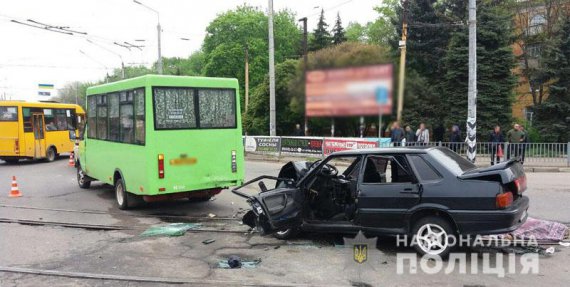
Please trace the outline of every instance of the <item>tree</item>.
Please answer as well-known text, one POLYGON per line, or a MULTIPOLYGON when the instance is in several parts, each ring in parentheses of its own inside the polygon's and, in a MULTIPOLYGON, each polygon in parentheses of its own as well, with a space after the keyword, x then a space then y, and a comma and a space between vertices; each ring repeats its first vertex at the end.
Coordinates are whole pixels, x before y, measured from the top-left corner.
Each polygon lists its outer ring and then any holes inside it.
POLYGON ((351 42, 355 42, 366 43, 367 41, 366 27, 357 22, 349 22, 346 29, 345 35, 347 39, 347 41, 351 42))
POLYGON ((77 98, 77 103, 85 109, 85 105, 86 89, 89 87, 94 85, 93 83, 85 82, 72 82, 70 83, 66 83, 62 88, 58 90, 58 94, 53 100, 58 102, 65 103, 70 103, 75 104, 77 98))
MULTIPOLYGON (((405 82, 403 118, 404 124, 409 124, 415 127, 421 122, 426 122, 427 124, 442 123, 448 114, 442 107, 446 95, 438 88, 446 71, 444 58, 448 47, 450 35, 459 28, 453 24, 459 20, 464 20, 465 13, 458 9, 452 9, 458 0, 446 0, 442 1, 432 0, 408 0, 408 8, 407 12, 408 26, 406 69, 407 78, 405 82), (417 83, 424 83, 424 87, 419 87, 417 83)), ((390 18, 396 32, 388 40, 393 50, 393 56, 396 60, 400 58, 399 41, 401 36, 404 13, 403 7, 393 4, 396 14, 390 18)), ((385 14, 390 9, 384 8, 385 14)))
POLYGON ((345 35, 345 31, 342 25, 342 23, 339 12, 338 14, 337 12, 337 17, 334 28, 333 29, 332 44, 337 45, 346 41, 347 39, 345 35))
MULTIPOLYGON (((252 90, 263 81, 268 71, 268 44, 267 40, 268 30, 268 17, 257 8, 245 5, 218 15, 206 28, 207 33, 202 47, 202 51, 204 56, 202 73, 206 76, 221 77, 231 77, 239 79, 242 95, 244 94, 243 90, 245 77, 244 67, 245 55, 245 47, 247 46, 249 53, 249 82, 252 90)), ((297 58, 299 54, 299 45, 301 37, 301 33, 296 25, 295 15, 287 10, 277 12, 274 17, 275 55, 275 64, 281 63, 289 58, 297 58)), ((242 96, 242 108, 244 101, 242 96)))
MULTIPOLYGON (((303 121, 302 115, 297 111, 293 111, 291 107, 291 99, 292 95, 289 91, 289 84, 297 75, 297 68, 299 64, 299 60, 287 60, 276 65, 276 99, 277 133, 281 135, 287 135, 292 134, 295 124, 303 121)), ((265 135, 269 133, 269 79, 267 75, 263 82, 254 89, 251 96, 251 100, 248 111, 244 118, 244 126, 249 135, 265 135)))
POLYGON ((378 6, 374 7, 374 9, 378 14, 378 18, 374 21, 370 22, 366 24, 366 33, 367 43, 374 44, 379 44, 389 46, 391 39, 393 39, 397 36, 395 27, 392 22, 397 15, 396 13, 399 1, 397 0, 385 0, 378 6))
POLYGON ((548 98, 540 105, 535 107, 536 117, 536 126, 545 141, 552 142, 570 142, 570 17, 567 16, 561 26, 560 32, 557 38, 553 39, 553 44, 545 52, 545 56, 544 63, 547 69, 547 77, 555 79, 550 85, 548 98))
POLYGON ((313 33, 313 37, 310 42, 309 47, 309 51, 316 51, 330 46, 332 39, 330 34, 327 28, 329 26, 325 21, 324 15, 324 11, 322 8, 317 27, 313 33))
MULTIPOLYGON (((514 67, 514 56, 512 50, 512 36, 511 15, 500 2, 488 2, 484 1, 478 4, 477 19, 477 112, 478 135, 486 134, 497 124, 504 126, 509 126, 512 118, 511 102, 513 97, 513 91, 516 84, 516 80, 511 71, 514 67)), ((439 89, 441 94, 446 95, 441 109, 445 116, 444 124, 448 125, 464 123, 467 117, 468 52, 468 30, 464 25, 461 30, 452 33, 444 60, 445 66, 445 73, 439 89)))

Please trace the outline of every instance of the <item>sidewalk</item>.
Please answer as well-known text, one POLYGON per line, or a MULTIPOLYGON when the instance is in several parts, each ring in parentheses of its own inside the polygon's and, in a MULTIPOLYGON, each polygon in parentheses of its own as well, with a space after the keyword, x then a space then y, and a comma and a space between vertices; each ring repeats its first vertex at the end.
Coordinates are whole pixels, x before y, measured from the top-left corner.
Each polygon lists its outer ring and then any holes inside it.
MULTIPOLYGON (((246 151, 246 160, 259 161, 263 161, 281 163, 286 163, 290 161, 314 161, 321 158, 317 156, 298 155, 300 156, 287 155, 283 155, 279 156, 274 154, 254 154, 246 151)), ((532 158, 526 159, 527 163, 525 163, 524 168, 525 172, 566 172, 570 173, 570 167, 567 166, 565 159, 559 161, 545 162, 535 163, 532 158)), ((487 157, 478 157, 475 163, 478 167, 486 167, 490 166, 490 160, 487 160, 487 157)))

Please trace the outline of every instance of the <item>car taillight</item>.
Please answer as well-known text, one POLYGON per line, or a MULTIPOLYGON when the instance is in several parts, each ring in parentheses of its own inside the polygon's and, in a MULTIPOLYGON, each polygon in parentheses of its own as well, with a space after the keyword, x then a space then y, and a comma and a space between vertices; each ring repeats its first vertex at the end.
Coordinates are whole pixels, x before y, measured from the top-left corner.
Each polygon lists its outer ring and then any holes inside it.
POLYGON ((158 157, 158 175, 160 179, 164 178, 164 156, 163 154, 159 154, 158 157))
POLYGON ((497 208, 506 208, 510 206, 513 202, 513 196, 512 192, 507 192, 499 194, 496 197, 496 204, 497 208))
POLYGON ((521 193, 527 189, 527 184, 526 175, 522 175, 524 176, 519 177, 514 180, 514 183, 516 187, 518 193, 521 193))
POLYGON ((17 138, 15 141, 14 150, 15 154, 19 154, 19 141, 17 138))
POLYGON ((237 151, 233 150, 231 152, 231 167, 232 173, 236 173, 237 171, 236 153, 236 152, 237 151))

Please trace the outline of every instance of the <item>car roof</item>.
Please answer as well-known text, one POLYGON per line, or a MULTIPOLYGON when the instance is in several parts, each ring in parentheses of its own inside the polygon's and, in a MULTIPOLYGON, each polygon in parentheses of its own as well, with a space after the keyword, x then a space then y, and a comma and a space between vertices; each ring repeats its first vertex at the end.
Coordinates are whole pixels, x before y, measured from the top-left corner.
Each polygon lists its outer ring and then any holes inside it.
POLYGON ((442 147, 420 146, 415 146, 411 147, 387 147, 373 148, 350 150, 346 150, 332 153, 332 155, 356 155, 377 154, 391 154, 395 153, 414 154, 424 154, 431 150, 438 149, 443 149, 442 147))

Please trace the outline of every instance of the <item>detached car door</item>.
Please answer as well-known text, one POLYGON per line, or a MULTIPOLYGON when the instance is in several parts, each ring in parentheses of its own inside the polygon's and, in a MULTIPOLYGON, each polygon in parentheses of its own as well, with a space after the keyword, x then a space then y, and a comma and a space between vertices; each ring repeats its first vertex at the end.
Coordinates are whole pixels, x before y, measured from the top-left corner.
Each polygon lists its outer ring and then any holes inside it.
POLYGON ((268 190, 263 182, 259 184, 261 191, 259 194, 251 196, 239 191, 242 187, 265 178, 281 181, 288 181, 291 179, 281 179, 265 176, 253 180, 233 190, 234 193, 247 199, 252 208, 243 218, 243 222, 253 228, 257 228, 261 234, 268 234, 289 228, 299 226, 302 222, 302 214, 304 201, 305 197, 303 192, 299 189, 291 185, 287 187, 282 187, 268 190))
POLYGON ((419 185, 406 159, 405 155, 371 155, 366 158, 364 169, 358 188, 358 194, 356 224, 366 227, 382 228, 394 230, 404 228, 406 212, 420 202, 421 192, 421 185, 419 185))

